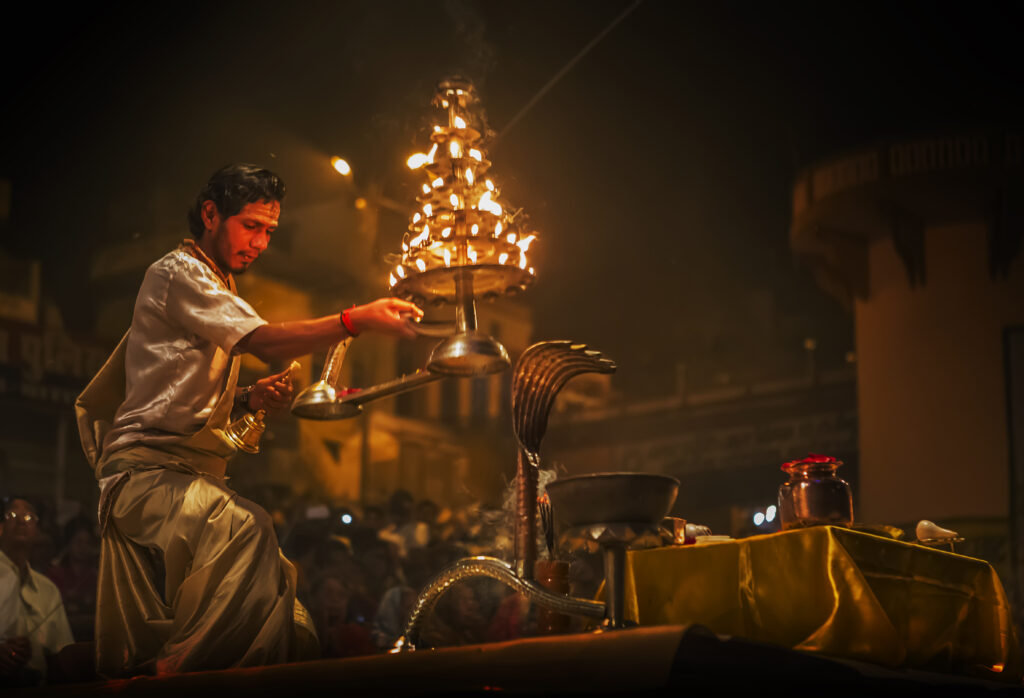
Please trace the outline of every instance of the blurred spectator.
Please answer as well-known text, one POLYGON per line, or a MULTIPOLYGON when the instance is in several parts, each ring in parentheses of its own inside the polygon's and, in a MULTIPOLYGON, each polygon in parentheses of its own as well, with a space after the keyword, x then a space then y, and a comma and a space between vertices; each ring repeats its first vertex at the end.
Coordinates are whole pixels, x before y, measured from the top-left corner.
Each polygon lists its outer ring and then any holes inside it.
POLYGON ((441 647, 480 643, 485 641, 488 622, 482 611, 476 585, 470 581, 453 585, 441 598, 436 605, 434 613, 424 624, 421 636, 423 642, 432 647, 441 647))
POLYGON ((377 532, 384 528, 387 523, 383 509, 377 506, 372 505, 364 506, 362 521, 363 525, 372 529, 377 532))
POLYGON ((429 541, 429 528, 413 518, 414 498, 407 490, 398 489, 393 493, 389 503, 390 523, 378 533, 380 538, 387 541, 395 546, 399 558, 405 558, 409 549, 426 546, 429 541))
POLYGON ((55 583, 61 594, 72 632, 78 642, 92 642, 95 621, 98 562, 97 536, 93 522, 88 517, 80 516, 68 522, 64 529, 65 545, 56 562, 47 572, 47 576, 55 583))
POLYGON ((389 650, 403 633, 418 594, 437 570, 432 569, 430 552, 425 548, 412 549, 402 564, 404 582, 394 585, 385 592, 376 613, 372 628, 373 640, 378 648, 385 651, 389 650))
POLYGON ((0 529, 0 639, 0 685, 23 686, 38 684, 46 674, 48 660, 64 647, 72 643, 73 639, 59 591, 51 581, 31 568, 30 561, 33 546, 39 534, 39 518, 36 508, 24 498, 3 499, 0 529))
POLYGON ((335 574, 325 573, 315 579, 311 587, 311 613, 320 639, 322 656, 326 658, 353 656, 376 653, 376 648, 366 627, 350 618, 350 593, 344 582, 335 574))
POLYGON ((420 547, 423 547, 438 540, 438 520, 440 511, 437 505, 432 501, 428 499, 424 499, 417 504, 416 511, 416 521, 417 521, 415 538, 420 547))

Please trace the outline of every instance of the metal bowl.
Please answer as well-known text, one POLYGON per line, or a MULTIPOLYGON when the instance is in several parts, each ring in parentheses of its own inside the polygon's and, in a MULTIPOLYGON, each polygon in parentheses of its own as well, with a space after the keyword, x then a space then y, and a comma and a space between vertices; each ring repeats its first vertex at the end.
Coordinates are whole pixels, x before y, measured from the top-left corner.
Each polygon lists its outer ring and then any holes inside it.
POLYGON ((561 524, 572 527, 608 523, 638 523, 659 524, 671 509, 677 496, 680 482, 671 476, 639 473, 599 473, 558 479, 549 483, 546 487, 555 515, 561 524))

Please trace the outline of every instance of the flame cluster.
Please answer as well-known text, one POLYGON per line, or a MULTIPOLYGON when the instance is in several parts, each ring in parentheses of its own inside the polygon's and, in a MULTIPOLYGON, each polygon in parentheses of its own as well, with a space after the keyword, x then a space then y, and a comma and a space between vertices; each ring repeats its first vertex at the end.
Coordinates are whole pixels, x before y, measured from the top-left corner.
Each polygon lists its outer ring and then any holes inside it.
POLYGON ((412 154, 407 161, 408 167, 422 175, 423 179, 417 199, 420 208, 412 217, 402 243, 401 257, 390 273, 389 282, 393 292, 401 292, 407 281, 420 274, 444 274, 446 270, 489 271, 506 280, 507 287, 489 291, 496 294, 525 288, 532 280, 535 271, 529 264, 527 253, 536 235, 523 230, 517 218, 500 199, 500 191, 488 174, 491 164, 481 143, 482 137, 474 107, 477 101, 471 84, 458 87, 450 84, 439 89, 433 103, 444 115, 444 123, 433 125, 429 152, 412 154))

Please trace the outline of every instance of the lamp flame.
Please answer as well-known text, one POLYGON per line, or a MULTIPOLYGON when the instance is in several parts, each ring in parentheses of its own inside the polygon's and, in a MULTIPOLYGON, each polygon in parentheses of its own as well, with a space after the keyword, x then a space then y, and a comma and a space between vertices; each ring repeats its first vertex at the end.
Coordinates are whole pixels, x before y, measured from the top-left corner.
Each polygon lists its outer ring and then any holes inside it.
POLYGON ((449 144, 449 151, 452 158, 462 158, 462 151, 461 146, 457 140, 452 140, 449 144))
POLYGON ((480 198, 477 205, 479 209, 488 211, 495 215, 500 217, 502 214, 502 207, 496 202, 491 199, 491 191, 486 191, 480 198))
POLYGON ((420 272, 425 272, 426 270, 426 265, 423 259, 417 259, 416 261, 416 265, 420 272))
POLYGON ((474 148, 470 148, 469 153, 470 157, 478 161, 482 161, 482 153, 478 150, 474 148))
POLYGON ((419 169, 432 160, 431 156, 421 153, 416 153, 407 159, 407 166, 413 170, 419 169))
POLYGON ((458 128, 466 128, 467 124, 463 118, 457 115, 454 118, 454 125, 458 128))

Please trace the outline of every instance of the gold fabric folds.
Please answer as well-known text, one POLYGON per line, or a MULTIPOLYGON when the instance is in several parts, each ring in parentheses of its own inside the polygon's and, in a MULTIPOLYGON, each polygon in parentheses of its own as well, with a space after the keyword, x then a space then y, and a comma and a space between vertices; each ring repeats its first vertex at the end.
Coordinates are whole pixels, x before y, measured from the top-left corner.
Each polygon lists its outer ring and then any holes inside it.
POLYGON ((98 672, 107 676, 141 673, 175 673, 202 669, 269 664, 316 656, 316 639, 308 615, 295 598, 296 570, 280 553, 269 515, 260 507, 236 495, 218 479, 192 471, 185 465, 166 465, 127 471, 106 513, 99 578, 96 639, 98 672))
POLYGON ((1021 676, 1021 659, 1005 593, 992 567, 983 561, 836 527, 816 527, 711 544, 638 551, 628 554, 625 589, 627 617, 643 625, 698 623, 720 634, 739 636, 808 651, 882 664, 945 671, 968 671, 1006 678, 1021 676))
POLYGON ((297 571, 280 551, 270 517, 261 507, 237 495, 225 485, 225 466, 235 450, 225 435, 239 372, 239 357, 232 357, 221 395, 205 427, 180 442, 155 446, 135 445, 104 454, 103 443, 124 393, 126 337, 75 403, 83 448, 101 483, 100 518, 102 533, 95 639, 97 673, 107 677, 146 673, 169 673, 267 664, 318 657, 319 647, 309 615, 295 597, 297 571))

